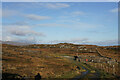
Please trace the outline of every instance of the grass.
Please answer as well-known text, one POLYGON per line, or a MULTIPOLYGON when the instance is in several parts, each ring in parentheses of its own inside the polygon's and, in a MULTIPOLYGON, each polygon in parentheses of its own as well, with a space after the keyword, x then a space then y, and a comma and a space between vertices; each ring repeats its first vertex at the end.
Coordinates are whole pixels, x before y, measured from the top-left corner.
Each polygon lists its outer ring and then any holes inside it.
POLYGON ((87 75, 84 76, 84 79, 86 79, 90 76, 94 76, 93 74, 97 72, 100 73, 101 77, 100 75, 101 78, 109 77, 112 76, 102 71, 95 69, 92 67, 90 65, 75 61, 73 59, 64 57, 65 56, 69 56, 71 57, 75 55, 73 51, 73 54, 69 54, 71 51, 64 49, 54 49, 36 48, 32 48, 28 46, 22 48, 18 46, 16 47, 12 47, 8 45, 4 45, 3 48, 3 53, 5 53, 1 56, 3 56, 3 73, 20 74, 18 75, 24 76, 24 75, 29 77, 29 76, 33 77, 38 73, 40 73, 43 79, 44 78, 73 78, 77 76, 80 76, 82 72, 83 72, 87 71, 81 67, 84 67, 89 71, 87 75), (80 70, 77 68, 78 66, 80 69, 80 70), (15 49, 16 51, 13 50, 15 49), (8 48, 5 48, 6 47, 8 48), (21 52, 23 53, 20 53, 21 52))
POLYGON ((77 76, 81 74, 76 72, 78 71, 70 71, 68 72, 63 75, 62 75, 59 77, 57 78, 75 78, 73 77, 77 76))
POLYGON ((97 72, 99 73, 99 77, 102 78, 108 78, 115 77, 113 75, 105 72, 101 70, 95 68, 87 64, 86 65, 91 69, 91 73, 96 72, 97 72), (92 69, 93 69, 93 70, 92 71, 92 69))

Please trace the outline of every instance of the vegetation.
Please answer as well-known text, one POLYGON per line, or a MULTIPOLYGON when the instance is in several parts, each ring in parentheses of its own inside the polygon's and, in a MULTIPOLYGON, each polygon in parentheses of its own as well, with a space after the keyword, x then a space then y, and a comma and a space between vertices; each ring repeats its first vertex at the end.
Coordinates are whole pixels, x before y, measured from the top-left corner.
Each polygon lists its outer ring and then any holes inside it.
MULTIPOLYGON (((7 77, 14 76, 12 77, 24 78, 22 77, 34 78, 39 72, 43 79, 44 78, 48 79, 51 78, 75 78, 75 77, 83 75, 84 72, 89 71, 82 77, 85 78, 85 79, 91 77, 95 78, 95 76, 96 74, 98 78, 99 77, 103 78, 113 76, 102 71, 97 69, 93 69, 95 68, 93 64, 80 62, 73 60, 73 56, 80 55, 95 56, 99 56, 99 55, 96 50, 97 47, 101 53, 105 56, 110 57, 110 55, 109 56, 104 53, 103 52, 104 48, 99 46, 93 45, 78 45, 63 43, 60 44, 48 45, 41 44, 41 45, 23 45, 17 46, 19 45, 14 45, 2 44, 2 53, 3 51, 2 58, 2 62, 3 66, 2 68, 3 74, 11 74, 7 77), (16 75, 13 76, 12 74, 16 74, 16 75)), ((113 54, 115 56, 114 58, 113 56, 110 58, 117 59, 118 54, 114 54, 116 51, 114 53, 114 50, 111 50, 111 55, 113 54)), ((109 51, 110 53, 110 48, 109 51)), ((119 63, 119 60, 118 61, 119 63)))

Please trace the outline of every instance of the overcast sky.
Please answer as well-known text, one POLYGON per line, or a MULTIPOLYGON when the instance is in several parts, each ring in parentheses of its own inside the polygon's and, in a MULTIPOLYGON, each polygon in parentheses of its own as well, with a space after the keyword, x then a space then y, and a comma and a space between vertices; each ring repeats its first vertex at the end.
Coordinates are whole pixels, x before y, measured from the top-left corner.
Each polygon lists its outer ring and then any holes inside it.
POLYGON ((36 2, 16 3, 11 3, 13 2, 5 3, 5 1, 2 5, 2 9, 3 15, 2 14, 3 20, 3 40, 6 41, 14 41, 38 43, 55 43, 66 42, 82 44, 88 44, 107 45, 113 45, 117 44, 118 38, 118 6, 117 2, 110 2, 112 3, 104 2, 90 2, 83 3, 81 2, 76 3, 74 2, 69 3, 65 2, 57 3, 40 3, 36 2))

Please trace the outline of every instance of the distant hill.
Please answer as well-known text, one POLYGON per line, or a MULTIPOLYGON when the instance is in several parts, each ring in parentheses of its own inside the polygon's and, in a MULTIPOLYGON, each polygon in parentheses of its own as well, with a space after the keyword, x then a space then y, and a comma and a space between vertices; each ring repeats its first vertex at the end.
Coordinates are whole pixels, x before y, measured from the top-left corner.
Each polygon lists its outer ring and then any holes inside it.
POLYGON ((16 45, 20 46, 21 45, 30 45, 30 43, 19 42, 7 41, 0 41, 0 44, 5 44, 16 45))

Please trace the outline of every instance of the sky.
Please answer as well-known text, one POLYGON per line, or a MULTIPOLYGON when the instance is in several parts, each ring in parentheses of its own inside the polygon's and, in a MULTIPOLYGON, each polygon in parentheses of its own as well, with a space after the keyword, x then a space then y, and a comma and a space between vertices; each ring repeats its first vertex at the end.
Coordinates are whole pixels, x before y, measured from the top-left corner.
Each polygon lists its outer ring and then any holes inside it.
POLYGON ((80 44, 84 44, 103 45, 114 45, 118 44, 118 3, 116 2, 67 2, 45 2, 47 3, 41 2, 3 2, 2 5, 2 37, 3 35, 2 40, 5 41, 10 41, 27 42, 39 44, 51 44, 68 42, 69 43, 80 44))
POLYGON ((3 2, 119 2, 119 0, 0 0, 3 2))

